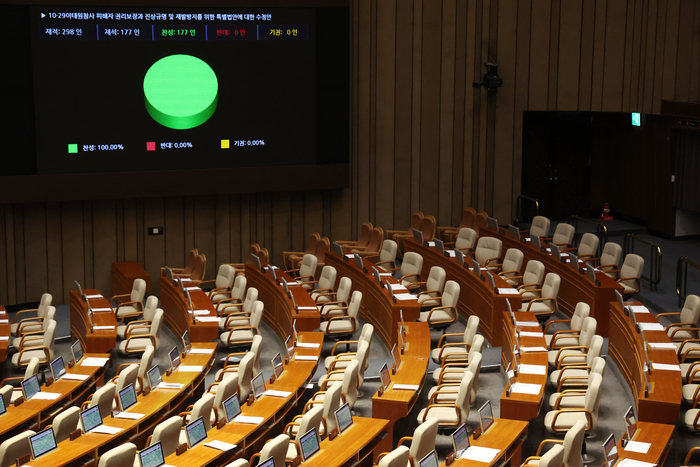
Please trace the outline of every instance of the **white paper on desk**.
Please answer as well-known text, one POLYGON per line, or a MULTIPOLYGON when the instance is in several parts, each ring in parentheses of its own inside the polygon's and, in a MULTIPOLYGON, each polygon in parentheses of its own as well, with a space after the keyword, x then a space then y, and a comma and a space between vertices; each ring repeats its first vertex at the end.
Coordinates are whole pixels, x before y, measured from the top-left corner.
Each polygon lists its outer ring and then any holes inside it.
POLYGON ((260 417, 248 416, 239 415, 233 419, 233 422, 237 423, 241 423, 252 424, 258 425, 262 423, 264 419, 264 417, 260 417))
MULTIPOLYGON (((677 371, 681 371, 680 365, 668 364, 652 363, 652 366, 654 370, 660 370, 677 371)), ((648 371, 648 368, 645 362, 645 371, 648 371)))
POLYGON ((676 348, 673 343, 648 343, 649 346, 653 349, 670 349, 676 351, 676 348))
POLYGON ((547 349, 543 347, 539 346, 534 346, 536 347, 521 347, 522 352, 547 352, 547 349))
POLYGON ((198 287, 196 286, 192 286, 190 287, 185 287, 185 290, 190 291, 202 290, 198 287))
POLYGON ((90 431, 89 433, 96 433, 107 434, 112 435, 120 432, 124 430, 121 428, 108 426, 103 424, 98 426, 91 430, 90 431))
POLYGON ((101 308, 91 308, 91 311, 94 312, 105 312, 110 311, 108 312, 113 312, 113 309, 111 308, 107 308, 103 307, 101 308))
POLYGON ((435 246, 435 242, 426 242, 428 247, 433 247, 435 246))
POLYGON ((512 387, 512 392, 514 393, 534 395, 538 395, 542 387, 541 385, 537 384, 524 383, 516 382, 512 387))
POLYGON ((345 254, 345 257, 349 259, 350 259, 354 258, 354 254, 345 254))
POLYGON ((67 373, 63 375, 62 374, 61 379, 73 380, 82 381, 83 381, 89 378, 89 375, 85 375, 72 373, 67 373))
POLYGON ((397 284, 389 284, 392 290, 392 291, 403 290, 407 290, 407 288, 401 284, 399 283, 395 283, 397 284))
POLYGON ((314 306, 297 306, 297 310, 309 310, 318 311, 318 308, 314 306))
POLYGON ((201 322, 219 322, 219 318, 218 317, 202 316, 200 317, 196 317, 196 321, 201 322))
POLYGON ((293 286, 300 286, 301 284, 301 283, 294 281, 288 281, 287 284, 288 287, 293 286))
POLYGON ((180 365, 177 369, 181 372, 194 372, 201 373, 203 370, 203 366, 199 365, 180 365))
POLYGON ((416 300, 417 302, 417 296, 413 295, 409 293, 402 293, 400 294, 394 294, 394 297, 398 300, 416 300))
POLYGON ((492 463, 495 458, 500 452, 500 450, 496 449, 489 448, 477 446, 471 446, 459 457, 462 459, 472 460, 489 464, 492 463))
POLYGON ((541 365, 520 364, 518 370, 520 373, 524 374, 543 375, 547 375, 547 366, 541 365))
POLYGON ((525 237, 525 241, 528 242, 532 241, 531 240, 531 238, 527 237, 525 237))
POLYGON ((179 390, 180 388, 181 390, 184 385, 179 383, 174 383, 160 382, 156 388, 157 389, 174 389, 179 390))
POLYGON ((304 348, 316 349, 320 347, 320 344, 318 343, 307 343, 297 342, 295 347, 304 348))
POLYGON ((80 364, 80 366, 92 366, 101 367, 105 365, 109 360, 109 358, 90 357, 86 357, 80 364))
POLYGON ((654 467, 658 464, 654 464, 636 460, 635 460, 627 458, 620 460, 616 465, 616 467, 654 467))
POLYGON ((568 257, 569 255, 568 253, 560 252, 560 256, 563 257, 568 257))
POLYGON ((205 354, 210 355, 213 351, 213 349, 201 349, 193 348, 187 353, 190 354, 205 354))
POLYGON ((456 257, 456 255, 455 250, 446 250, 446 253, 451 257, 456 257))
POLYGON ((539 323, 535 321, 516 321, 516 326, 521 327, 540 327, 539 323))
POLYGON ((95 294, 93 295, 88 295, 84 296, 88 299, 97 298, 101 298, 104 296, 100 294, 95 294))
POLYGON ((61 393, 45 392, 37 392, 32 398, 32 399, 41 400, 54 400, 58 398, 62 395, 61 393))
POLYGON ((398 390, 409 390, 416 391, 419 389, 419 385, 401 384, 393 384, 392 388, 398 390))
POLYGON ((191 313, 197 316, 207 315, 211 312, 208 310, 195 310, 191 313))
POLYGON ((146 414, 138 413, 120 412, 113 417, 115 418, 137 420, 144 417, 145 415, 146 414))
POLYGON ((542 337, 545 335, 541 332, 530 332, 522 331, 521 333, 520 331, 520 336, 525 337, 542 337))
POLYGON ((295 360, 302 361, 317 361, 319 357, 315 356, 309 356, 299 355, 295 355, 294 358, 295 360))
POLYGON ((515 295, 519 295, 519 293, 517 289, 510 287, 512 288, 498 288, 498 294, 515 295))
POLYGON ((97 326, 93 326, 93 330, 113 330, 116 328, 112 325, 95 325, 97 326))
POLYGON ((269 389, 264 392, 264 395, 274 397, 280 397, 285 398, 290 396, 291 392, 275 390, 274 390, 269 389))
POLYGON ((0 319, 0 324, 9 324, 9 320, 7 319, 0 319))
POLYGON ((237 446, 234 444, 232 444, 217 440, 211 440, 213 441, 205 442, 204 445, 221 451, 228 451, 235 448, 237 446))
POLYGON ((379 276, 384 276, 389 277, 394 275, 390 272, 381 272, 380 271, 379 276))
POLYGON ((648 451, 651 445, 650 443, 639 442, 635 441, 629 441, 624 448, 625 451, 633 452, 637 453, 646 454, 648 451))
POLYGON ((9 341, 9 336, 0 336, 0 341, 9 341))
POLYGON ((649 309, 644 306, 631 306, 629 307, 633 312, 638 313, 650 313, 649 309))
POLYGON ((647 331, 664 331, 665 329, 661 324, 657 323, 638 323, 640 328, 640 330, 647 331))

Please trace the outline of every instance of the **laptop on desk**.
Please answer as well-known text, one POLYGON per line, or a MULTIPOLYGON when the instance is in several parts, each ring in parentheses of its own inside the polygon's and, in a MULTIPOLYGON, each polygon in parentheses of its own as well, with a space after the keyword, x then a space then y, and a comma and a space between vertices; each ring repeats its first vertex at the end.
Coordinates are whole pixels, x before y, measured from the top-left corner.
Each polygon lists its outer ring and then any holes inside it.
POLYGON ((305 462, 320 451, 320 442, 317 434, 315 426, 299 438, 299 442, 301 449, 302 462, 305 462))
POLYGON ((50 365, 52 374, 54 381, 58 381, 66 372, 64 361, 62 356, 57 357, 50 365))
POLYGON ((23 395, 25 401, 31 400, 35 395, 41 391, 41 389, 38 380, 37 374, 35 374, 25 379, 21 382, 23 395))
POLYGON ((228 423, 232 422, 235 418, 241 414, 241 410, 237 392, 224 401, 224 407, 228 423))
POLYGON ((185 426, 185 429, 188 445, 190 449, 203 441, 207 438, 207 434, 206 427, 204 423, 203 417, 200 417, 195 420, 189 424, 185 426))
POLYGON ((133 384, 130 384, 118 392, 118 396, 119 406, 121 409, 121 411, 125 411, 137 403, 137 395, 133 384))
POLYGON ((29 442, 33 459, 36 459, 47 453, 57 449, 57 445, 54 433, 52 427, 49 427, 29 438, 29 442))
POLYGON ((73 357, 74 360, 76 364, 82 359, 83 355, 83 351, 81 346, 80 341, 76 341, 75 343, 71 345, 71 350, 73 357))
POLYGON ((469 448, 470 444, 469 438, 469 434, 467 430, 466 424, 462 424, 451 435, 455 456, 457 459, 469 448))
POLYGON ((141 467, 160 467, 165 465, 165 461, 163 452, 161 442, 158 442, 153 445, 145 448, 138 453, 138 457, 140 462, 141 467))
POLYGON ((353 425, 353 420, 351 410, 348 403, 346 403, 339 408, 339 409, 335 411, 335 415, 337 424, 339 430, 339 434, 343 433, 353 425))
POLYGON ((421 246, 424 242, 423 232, 422 231, 417 229, 413 229, 413 232, 412 232, 414 240, 421 244, 421 246))
POLYGON ((438 461, 437 455, 435 450, 433 450, 429 453, 419 461, 419 467, 438 467, 439 464, 438 461))
POLYGON ((619 457, 616 444, 614 433, 612 433, 603 444, 605 455, 606 463, 607 467, 613 467, 617 464, 619 457))

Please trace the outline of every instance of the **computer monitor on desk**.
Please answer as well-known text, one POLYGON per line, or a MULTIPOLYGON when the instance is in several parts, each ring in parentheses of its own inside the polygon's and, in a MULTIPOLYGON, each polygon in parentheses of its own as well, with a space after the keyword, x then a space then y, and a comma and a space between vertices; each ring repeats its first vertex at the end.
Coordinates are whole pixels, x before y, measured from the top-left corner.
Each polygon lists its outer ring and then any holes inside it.
POLYGON ((52 374, 54 381, 58 381, 66 372, 64 361, 62 356, 57 357, 50 365, 52 374))
POLYGON ((190 449, 203 441, 207 438, 207 433, 205 425, 202 417, 201 416, 189 424, 185 426, 185 429, 188 445, 190 449))
POLYGON ((605 454, 607 467, 614 467, 617 462, 619 457, 616 444, 614 433, 607 438, 603 445, 605 454))
POLYGON ((121 411, 126 411, 137 403, 137 395, 133 383, 127 386, 118 392, 118 396, 119 404, 121 411))
POLYGON ((462 424, 452 433, 451 437, 455 455, 456 458, 460 458, 461 455, 468 449, 470 445, 469 436, 467 429, 466 424, 462 424))
POLYGON ((465 265, 464 260, 464 256, 462 252, 460 250, 456 249, 455 250, 455 257, 458 263, 463 266, 465 265))
POLYGON ((174 347, 173 347, 169 353, 169 357, 171 364, 171 370, 174 371, 179 367, 180 363, 180 355, 178 350, 176 346, 174 347))
POLYGON ((424 244, 424 240, 423 233, 422 231, 414 228, 412 232, 412 233, 414 240, 421 244, 421 245, 424 244))
POLYGON ((84 433, 87 433, 102 425, 103 421, 101 416, 99 404, 91 407, 80 413, 80 418, 82 425, 84 433))
POLYGON ((86 301, 86 298, 81 286, 81 285, 76 279, 74 282, 76 285, 78 290, 78 294, 79 294, 83 301, 86 301))
POLYGON ((479 409, 480 427, 481 425, 482 434, 485 434, 488 430, 494 423, 494 419, 493 415, 490 401, 488 401, 479 409))
POLYGON ((353 425, 352 413, 350 407, 348 403, 346 403, 339 408, 339 409, 335 411, 335 415, 337 424, 339 430, 339 434, 343 433, 349 428, 353 425))
POLYGON ((227 422, 232 422, 235 418, 241 414, 240 401, 239 403, 238 394, 237 392, 224 401, 224 407, 226 414, 227 422))
POLYGON ((301 451, 302 461, 304 462, 310 459, 314 455, 320 451, 320 444, 316 430, 316 428, 314 427, 300 437, 299 442, 301 447, 301 451))
POLYGON ((419 461, 419 467, 438 467, 439 464, 438 461, 437 455, 435 450, 432 450, 431 452, 424 457, 419 461))
POLYGON ((633 408, 631 405, 624 416, 625 425, 626 427, 627 439, 632 440, 637 430, 636 417, 635 419, 633 408))
POLYGON ((47 453, 57 449, 57 445, 52 426, 30 437, 29 442, 32 454, 32 458, 36 460, 38 458, 47 453))
POLYGON ((257 255, 253 254, 251 254, 251 258, 255 267, 259 270, 263 275, 265 271, 264 270, 262 267, 260 259, 257 255))
POLYGON ((498 232, 498 223, 497 219, 491 217, 487 217, 487 226, 488 228, 497 232, 498 232))
POLYGON ((71 350, 73 357, 75 363, 77 364, 81 360, 83 356, 83 352, 82 347, 80 343, 80 341, 76 341, 75 343, 71 345, 71 350))
POLYGON ((141 467, 162 467, 165 463, 161 442, 157 442, 155 445, 149 446, 145 448, 139 452, 139 459, 141 467))
POLYGON ((335 242, 331 242, 331 251, 335 253, 340 257, 342 258, 344 257, 344 253, 341 245, 335 242))
POLYGON ((511 237, 516 239, 519 240, 520 238, 520 232, 518 227, 508 224, 508 230, 511 237))
POLYGON ((31 400, 41 389, 38 380, 37 374, 35 374, 23 380, 21 383, 24 400, 27 401, 31 400))

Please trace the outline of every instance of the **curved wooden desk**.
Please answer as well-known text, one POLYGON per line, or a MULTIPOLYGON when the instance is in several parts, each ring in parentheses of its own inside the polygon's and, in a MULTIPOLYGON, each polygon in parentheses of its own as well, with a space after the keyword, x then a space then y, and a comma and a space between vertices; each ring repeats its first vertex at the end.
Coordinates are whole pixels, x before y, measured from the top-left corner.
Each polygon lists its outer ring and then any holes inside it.
MULTIPOLYGON (((248 287, 255 287, 258 291, 258 299, 264 303, 265 310, 263 318, 283 342, 292 332, 293 321, 297 321, 296 328, 298 332, 305 331, 312 331, 320 327, 320 315, 315 303, 308 292, 303 287, 299 286, 291 276, 287 274, 282 275, 290 285, 289 290, 293 295, 297 309, 292 308, 292 302, 281 285, 275 283, 269 273, 264 274, 250 262, 245 264, 245 273, 248 287)), ((282 271, 278 269, 277 274, 279 278, 282 271)), ((262 266, 267 267, 267 263, 262 266)))
MULTIPOLYGON (((165 322, 177 337, 182 336, 185 331, 189 329, 189 335, 192 342, 209 342, 219 337, 219 322, 208 322, 194 321, 189 302, 177 286, 163 275, 160 279, 161 307, 164 311, 165 322)), ((184 286, 189 288, 190 297, 195 310, 208 310, 208 315, 197 315, 196 318, 203 317, 218 317, 215 308, 204 291, 196 287, 191 287, 186 280, 184 286)))
MULTIPOLYGON (((524 421, 512 420, 500 418, 495 418, 494 423, 488 431, 475 440, 470 435, 470 445, 500 450, 499 453, 490 464, 464 459, 457 459, 450 465, 457 467, 484 467, 485 465, 494 466, 520 466, 522 454, 521 450, 523 442, 527 439, 528 427, 528 423, 524 421)), ((447 466, 444 462, 441 467, 447 466)))
MULTIPOLYGON (((7 407, 7 413, 0 418, 0 438, 5 439, 27 429, 40 430, 52 423, 54 417, 63 409, 72 406, 81 404, 95 389, 98 384, 102 386, 107 365, 100 367, 90 367, 76 365, 72 368, 67 368, 67 373, 84 375, 88 377, 84 381, 62 379, 50 386, 42 385, 41 392, 61 393, 60 397, 54 400, 43 400, 35 399, 27 401, 17 407, 13 406, 7 407)), ((84 357, 110 358, 110 354, 102 354, 86 353, 84 357)))
POLYGON ((663 465, 672 445, 672 440, 675 427, 670 424, 660 424, 637 421, 637 431, 633 437, 632 441, 647 443, 651 444, 647 453, 645 454, 623 450, 622 441, 618 441, 617 449, 620 460, 627 458, 659 466, 663 465))
MULTIPOLYGON (((646 373, 652 389, 645 395, 645 381, 642 373, 645 363, 645 358, 641 336, 634 328, 630 316, 626 316, 616 301, 609 304, 610 316, 610 328, 609 353, 620 370, 632 391, 636 402, 638 420, 657 423, 672 423, 678 421, 682 399, 682 380, 680 371, 653 369, 651 374, 646 373)), ((678 360, 675 349, 648 348, 649 359, 655 364, 665 364, 678 366, 678 360)), ((665 330, 644 332, 648 343, 670 344, 671 342, 665 330)), ((650 313, 634 313, 638 323, 658 323, 654 315, 650 313)), ((639 302, 632 305, 641 305, 639 302)))
POLYGON ((85 295, 100 295, 100 297, 88 299, 92 309, 109 309, 109 311, 96 311, 91 314, 88 313, 88 303, 84 301, 77 290, 70 290, 70 313, 71 335, 80 342, 85 353, 110 353, 116 347, 117 333, 116 329, 117 325, 116 316, 108 300, 95 289, 83 290, 85 295), (94 330, 92 326, 100 326, 111 327, 110 329, 94 330))
MULTIPOLYGON (((375 418, 388 419, 387 428, 388 432, 394 434, 394 424, 400 419, 405 417, 411 412, 421 393, 426 377, 430 354, 431 344, 429 327, 427 323, 417 322, 407 322, 405 338, 406 349, 401 358, 401 363, 395 374, 391 377, 392 385, 381 397, 377 391, 372 398, 372 416, 375 418), (417 391, 393 389, 393 384, 406 384, 418 386, 417 391)), ((392 438, 388 437, 387 442, 382 445, 382 452, 392 450, 392 438)), ((397 327, 397 336, 400 331, 397 327)))
MULTIPOLYGON (((4 306, 0 306, 0 364, 6 360, 11 334, 11 325, 9 321, 9 317, 4 306)), ((0 371, 0 376, 2 373, 0 371)))
POLYGON ((590 305, 591 311, 589 315, 597 319, 597 333, 604 337, 609 337, 609 303, 616 300, 615 289, 622 293, 623 288, 613 279, 601 272, 596 272, 596 278, 600 282, 599 286, 589 280, 587 276, 576 271, 569 265, 534 247, 528 242, 524 243, 508 235, 486 228, 480 228, 480 235, 495 237, 502 241, 503 255, 510 248, 520 249, 524 253, 523 272, 528 261, 533 260, 541 261, 544 265, 547 273, 554 272, 560 276, 561 282, 557 301, 561 310, 571 317, 578 302, 584 302, 590 305))
MULTIPOLYGON (((354 259, 346 261, 333 252, 328 252, 325 256, 326 264, 335 267, 338 273, 338 277, 349 277, 352 281, 352 290, 359 290, 363 295, 360 316, 364 321, 373 325, 377 333, 389 350, 398 342, 397 326, 401 321, 401 311, 402 309, 405 322, 414 321, 420 317, 420 307, 417 300, 409 300, 392 302, 387 289, 379 286, 371 272, 372 262, 363 258, 363 264, 369 272, 365 273, 356 266, 354 259)), ((392 284, 399 284, 395 278, 383 275, 381 279, 387 279, 392 284)))
MULTIPOLYGON (((500 401, 500 418, 529 421, 537 418, 543 402, 548 370, 548 354, 545 350, 541 352, 521 352, 520 365, 535 365, 544 368, 544 375, 518 373, 515 382, 540 385, 540 391, 538 395, 533 395, 513 392, 509 397, 506 390, 503 391, 500 401)), ((517 326, 521 332, 539 333, 543 336, 521 336, 519 340, 521 348, 526 347, 542 347, 546 349, 546 343, 542 331, 534 314, 530 312, 515 312, 516 322, 527 322, 535 324, 535 326, 517 326)), ((501 355, 503 368, 505 369, 513 362, 514 334, 514 328, 508 312, 501 313, 503 333, 503 343, 501 355)))
MULTIPOLYGON (((506 299, 509 301, 513 310, 521 309, 522 299, 519 294, 500 294, 489 286, 487 281, 482 281, 468 268, 463 266, 454 258, 449 258, 440 253, 433 247, 428 247, 420 244, 412 239, 408 239, 404 244, 405 251, 412 251, 420 254, 423 258, 422 280, 426 280, 433 266, 442 267, 446 273, 446 280, 455 280, 460 286, 460 294, 457 309, 461 315, 467 317, 474 315, 479 316, 481 332, 492 346, 502 346, 501 323, 500 314, 507 309, 506 299)), ((496 275, 494 275, 494 281, 497 288, 513 290, 512 286, 496 275)))
MULTIPOLYGON (((169 376, 163 374, 163 381, 183 384, 182 390, 160 389, 152 391, 146 396, 139 395, 137 402, 128 412, 145 414, 140 420, 135 420, 107 417, 104 420, 105 425, 121 428, 122 431, 114 435, 91 433, 85 434, 73 441, 67 440, 58 444, 58 449, 41 457, 40 467, 57 467, 79 465, 84 465, 91 460, 96 462, 106 451, 127 442, 131 442, 141 449, 155 427, 164 420, 183 411, 194 394, 200 392, 205 378, 214 363, 216 343, 194 343, 193 348, 210 350, 210 354, 189 354, 182 363, 186 365, 196 365, 204 367, 202 372, 186 372, 176 371, 169 376)), ((52 390, 53 384, 48 390, 52 390)))

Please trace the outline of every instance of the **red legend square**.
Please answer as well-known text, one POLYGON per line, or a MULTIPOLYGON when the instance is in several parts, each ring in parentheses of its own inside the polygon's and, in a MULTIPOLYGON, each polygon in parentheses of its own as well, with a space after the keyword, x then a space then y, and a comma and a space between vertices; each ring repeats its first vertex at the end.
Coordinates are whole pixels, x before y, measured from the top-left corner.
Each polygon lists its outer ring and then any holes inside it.
POLYGON ((155 151, 156 149, 156 143, 154 142, 147 142, 147 151, 155 151))

